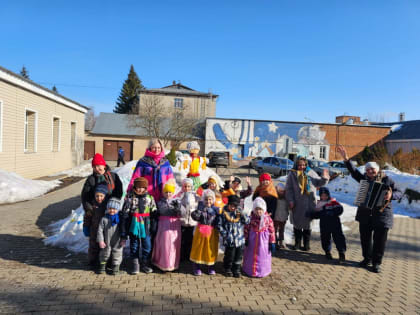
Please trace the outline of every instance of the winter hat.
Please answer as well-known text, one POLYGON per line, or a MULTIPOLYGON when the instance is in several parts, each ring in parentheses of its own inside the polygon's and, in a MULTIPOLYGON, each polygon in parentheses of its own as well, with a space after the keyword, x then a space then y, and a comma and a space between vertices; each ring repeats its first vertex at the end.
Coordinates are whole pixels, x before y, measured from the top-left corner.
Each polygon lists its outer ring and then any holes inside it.
POLYGON ((190 178, 186 178, 182 181, 182 185, 187 184, 191 185, 192 187, 193 185, 193 180, 190 178))
POLYGON ((319 190, 319 196, 323 195, 321 194, 326 194, 328 195, 328 199, 330 199, 331 198, 329 189, 326 187, 320 187, 319 190))
POLYGON ((240 203, 240 198, 236 195, 231 195, 229 196, 228 197, 228 205, 230 204, 236 206, 238 206, 240 203))
POLYGON ((175 191, 175 185, 171 183, 167 182, 164 186, 163 191, 164 193, 169 192, 174 193, 175 191))
POLYGON ((199 144, 195 141, 192 141, 187 144, 187 150, 191 153, 198 153, 200 149, 200 148, 199 144))
POLYGON ((108 186, 105 184, 98 184, 95 189, 95 193, 101 193, 105 195, 108 193, 108 186))
POLYGON ((210 197, 214 200, 212 201, 215 201, 215 196, 214 192, 210 189, 207 189, 203 191, 202 197, 203 201, 208 197, 210 197))
POLYGON ((261 182, 265 180, 267 180, 271 181, 271 177, 268 173, 264 173, 260 175, 259 180, 261 182))
POLYGON ((106 163, 103 157, 100 153, 96 153, 93 158, 92 161, 92 167, 96 166, 97 165, 102 165, 106 166, 106 163))
POLYGON ((238 177, 234 177, 234 181, 233 179, 232 183, 239 183, 240 184, 241 183, 241 179, 238 177))
POLYGON ((372 162, 369 162, 365 164, 365 168, 366 170, 370 168, 377 169, 375 170, 379 171, 379 166, 376 162, 370 161, 372 162))
POLYGON ((210 182, 217 184, 217 182, 215 178, 211 176, 211 177, 208 178, 207 183, 212 183, 210 182))
POLYGON ((258 197, 254 200, 253 205, 253 210, 254 212, 256 208, 260 208, 264 210, 265 213, 266 211, 266 203, 263 198, 259 197, 258 197))
POLYGON ((109 210, 111 208, 116 209, 118 211, 122 210, 121 209, 121 204, 119 199, 114 197, 113 197, 108 201, 107 206, 107 210, 109 210))
POLYGON ((148 186, 148 182, 147 178, 143 177, 137 177, 134 181, 134 187, 141 188, 146 188, 147 190, 148 186))

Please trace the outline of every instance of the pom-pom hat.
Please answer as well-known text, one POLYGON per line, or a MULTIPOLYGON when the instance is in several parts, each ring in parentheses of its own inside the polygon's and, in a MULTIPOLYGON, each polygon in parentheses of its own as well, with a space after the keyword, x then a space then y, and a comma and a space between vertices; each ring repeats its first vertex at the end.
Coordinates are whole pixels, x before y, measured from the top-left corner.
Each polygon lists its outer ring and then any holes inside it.
POLYGON ((99 165, 103 165, 106 166, 106 163, 103 157, 100 153, 96 153, 93 158, 92 161, 92 167, 99 165))
POLYGON ((121 203, 119 199, 114 197, 110 198, 107 204, 107 210, 111 209, 112 208, 118 210, 116 211, 120 211, 121 209, 121 203))

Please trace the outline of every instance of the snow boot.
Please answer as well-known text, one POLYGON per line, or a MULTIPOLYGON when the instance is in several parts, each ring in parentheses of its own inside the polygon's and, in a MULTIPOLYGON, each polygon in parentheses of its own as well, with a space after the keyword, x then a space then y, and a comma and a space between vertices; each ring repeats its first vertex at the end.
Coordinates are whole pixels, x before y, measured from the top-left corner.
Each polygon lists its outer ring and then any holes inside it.
POLYGON ((295 245, 290 247, 292 250, 296 250, 300 249, 301 245, 302 233, 303 232, 299 229, 294 228, 294 231, 295 245))
POLYGON ((139 259, 137 258, 133 258, 132 261, 131 274, 134 275, 139 273, 140 271, 139 259))
POLYGON ((303 251, 309 251, 310 249, 310 242, 311 230, 309 229, 305 230, 303 230, 303 242, 304 244, 302 248, 303 251))

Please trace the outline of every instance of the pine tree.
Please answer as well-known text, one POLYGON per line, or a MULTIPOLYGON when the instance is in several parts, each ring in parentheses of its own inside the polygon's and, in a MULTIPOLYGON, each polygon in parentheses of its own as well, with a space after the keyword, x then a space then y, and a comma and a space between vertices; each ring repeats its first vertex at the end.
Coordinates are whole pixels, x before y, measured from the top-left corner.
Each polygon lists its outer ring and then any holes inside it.
POLYGON ((27 69, 26 70, 25 66, 23 66, 20 72, 20 75, 25 78, 28 79, 29 79, 29 75, 27 69))
POLYGON ((118 113, 123 114, 129 113, 135 110, 134 105, 136 104, 137 96, 137 91, 140 89, 145 89, 141 82, 137 74, 134 69, 133 65, 131 65, 128 77, 125 81, 122 88, 114 109, 114 113, 118 113))
POLYGON ((52 87, 52 91, 56 93, 58 93, 58 91, 55 85, 52 87))

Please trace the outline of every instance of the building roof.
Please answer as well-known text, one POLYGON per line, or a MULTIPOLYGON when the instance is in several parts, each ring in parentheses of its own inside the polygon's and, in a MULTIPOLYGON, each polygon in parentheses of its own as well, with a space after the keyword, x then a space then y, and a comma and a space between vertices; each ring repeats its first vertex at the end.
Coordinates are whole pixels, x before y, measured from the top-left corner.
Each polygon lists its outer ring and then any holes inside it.
POLYGON ((42 86, 11 71, 7 69, 0 66, 0 79, 22 88, 43 96, 67 106, 80 111, 86 113, 89 108, 70 99, 62 95, 42 86))
POLYGON ((392 128, 390 134, 384 139, 387 140, 400 140, 419 139, 420 141, 420 120, 413 120, 409 121, 405 121, 392 123, 383 123, 392 128))
MULTIPOLYGON (((95 125, 90 133, 93 134, 115 136, 130 136, 145 137, 149 137, 148 133, 146 129, 135 125, 134 119, 135 115, 124 114, 108 113, 104 113, 102 111, 96 119, 95 125)), ((163 121, 163 132, 167 131, 170 126, 170 118, 165 118, 163 121)), ((199 138, 199 134, 198 134, 192 138, 199 138)))
POLYGON ((203 92, 197 91, 179 83, 176 83, 174 80, 172 85, 171 85, 156 89, 144 89, 139 92, 142 93, 163 94, 176 95, 197 96, 202 96, 216 98, 219 96, 210 92, 206 93, 207 92, 203 92))

